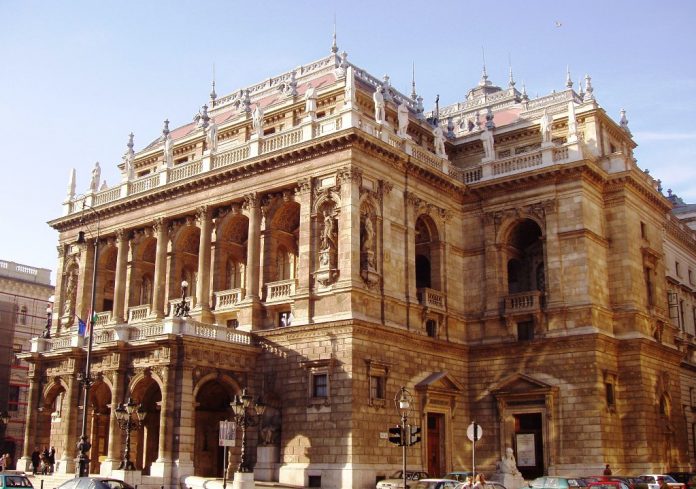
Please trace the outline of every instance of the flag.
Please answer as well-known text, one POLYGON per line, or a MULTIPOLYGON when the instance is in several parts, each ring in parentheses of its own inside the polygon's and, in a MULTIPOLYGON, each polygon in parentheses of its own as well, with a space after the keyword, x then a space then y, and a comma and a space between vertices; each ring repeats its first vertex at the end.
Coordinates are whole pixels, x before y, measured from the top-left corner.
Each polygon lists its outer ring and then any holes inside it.
POLYGON ((84 335, 85 337, 90 336, 98 317, 96 312, 91 313, 93 312, 90 311, 90 319, 86 324, 86 326, 83 321, 82 323, 85 327, 84 330, 84 335))
POLYGON ((81 336, 85 336, 86 328, 86 323, 78 316, 76 316, 76 317, 78 321, 78 335, 81 336))

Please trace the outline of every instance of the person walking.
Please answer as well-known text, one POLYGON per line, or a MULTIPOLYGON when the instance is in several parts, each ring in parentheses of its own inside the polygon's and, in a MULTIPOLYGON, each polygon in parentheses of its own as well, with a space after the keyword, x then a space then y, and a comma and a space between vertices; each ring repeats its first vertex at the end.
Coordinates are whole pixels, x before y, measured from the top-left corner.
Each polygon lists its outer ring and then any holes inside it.
POLYGON ((48 455, 49 470, 52 475, 54 471, 55 459, 55 447, 51 446, 49 450, 48 455))
POLYGON ((31 454, 32 466, 33 470, 33 474, 36 475, 39 471, 40 464, 41 460, 40 455, 41 453, 38 446, 36 446, 31 454))
POLYGON ((612 475, 612 471, 609 464, 606 464, 604 471, 603 470, 603 475, 607 476, 611 476, 612 475))

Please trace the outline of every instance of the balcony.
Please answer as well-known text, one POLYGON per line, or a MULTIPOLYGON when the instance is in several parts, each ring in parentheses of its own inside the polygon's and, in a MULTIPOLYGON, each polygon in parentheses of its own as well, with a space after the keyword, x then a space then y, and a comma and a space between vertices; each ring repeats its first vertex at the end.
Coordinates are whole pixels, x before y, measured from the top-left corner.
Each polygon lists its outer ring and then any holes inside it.
POLYGON ((430 309, 442 312, 445 312, 446 298, 443 292, 428 288, 419 288, 417 291, 417 296, 421 305, 430 309))
POLYGON ((537 290, 538 291, 528 291, 509 295, 504 298, 504 311, 506 315, 529 314, 535 314, 541 312, 543 296, 542 292, 537 290))
POLYGON ((289 301, 291 297, 295 292, 297 282, 296 278, 287 280, 272 282, 267 283, 265 287, 265 303, 280 303, 289 301))
POLYGON ((144 305, 129 307, 128 312, 128 323, 134 323, 146 320, 150 313, 150 304, 144 305))
POLYGON ((246 290, 242 288, 236 288, 227 290, 214 292, 214 307, 216 312, 221 312, 235 309, 237 304, 243 299, 246 290))

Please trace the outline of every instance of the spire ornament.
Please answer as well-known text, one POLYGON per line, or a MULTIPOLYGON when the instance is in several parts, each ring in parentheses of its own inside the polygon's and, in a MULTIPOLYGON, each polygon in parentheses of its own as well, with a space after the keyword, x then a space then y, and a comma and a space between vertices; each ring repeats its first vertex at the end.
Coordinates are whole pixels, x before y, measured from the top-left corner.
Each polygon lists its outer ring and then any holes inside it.
POLYGON ((336 17, 334 14, 333 33, 333 40, 331 49, 331 53, 335 55, 338 53, 337 39, 336 24, 336 17))
POLYGON ((567 66, 566 77, 566 88, 571 89, 572 89, 573 85, 572 78, 571 80, 571 75, 569 70, 569 66, 567 66))
POLYGON ((74 197, 76 192, 76 169, 72 168, 70 172, 68 185, 67 192, 67 199, 71 201, 74 197))
POLYGON ((593 94, 593 90, 594 90, 591 84, 591 78, 588 73, 585 76, 585 93, 583 99, 584 102, 587 102, 595 100, 595 98, 593 94))
POLYGON ((416 91, 415 72, 415 62, 412 62, 412 90, 411 95, 410 95, 412 100, 416 101, 418 96, 416 91))
POLYGON ((620 125, 623 130, 629 135, 631 135, 631 132, 628 126, 629 121, 628 120, 626 116, 626 110, 622 108, 620 112, 620 125))

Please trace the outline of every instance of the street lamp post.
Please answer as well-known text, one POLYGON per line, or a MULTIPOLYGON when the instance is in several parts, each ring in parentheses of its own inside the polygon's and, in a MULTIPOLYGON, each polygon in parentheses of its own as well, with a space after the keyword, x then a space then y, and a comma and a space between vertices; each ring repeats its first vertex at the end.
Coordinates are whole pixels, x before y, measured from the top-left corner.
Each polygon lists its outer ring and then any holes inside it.
POLYGON ((241 395, 236 395, 234 399, 230 404, 233 409, 234 420, 237 426, 241 427, 242 433, 242 440, 240 462, 238 466, 237 472, 242 473, 253 473, 253 468, 248 459, 247 454, 247 444, 246 431, 248 427, 257 425, 259 417, 263 415, 266 405, 259 399, 255 399, 247 393, 247 389, 244 388, 241 395))
POLYGON ((47 319, 46 323, 45 328, 42 334, 42 338, 49 339, 50 339, 51 335, 52 317, 52 305, 53 304, 49 303, 46 309, 47 319))
POLYGON ((395 397, 395 406, 400 416, 401 420, 400 431, 401 431, 402 463, 403 488, 407 489, 407 474, 406 470, 407 464, 407 453, 406 449, 408 444, 408 438, 410 435, 410 428, 407 424, 409 411, 410 411, 413 399, 410 393, 403 385, 395 397))
MULTIPOLYGON (((81 435, 77 444, 79 452, 77 459, 78 461, 78 477, 87 477, 89 474, 89 458, 87 454, 91 447, 91 444, 86 434, 88 420, 87 416, 89 397, 89 393, 93 380, 91 377, 91 359, 94 331, 93 333, 96 301, 96 288, 97 272, 99 249, 99 225, 100 227, 99 215, 96 210, 83 202, 83 212, 85 208, 90 210, 95 214, 97 225, 96 232, 96 236, 94 240, 94 252, 90 309, 90 333, 88 339, 84 374, 77 377, 84 387, 81 435)), ((80 231, 78 235, 77 243, 82 244, 86 242, 84 231, 80 231)))
POLYGON ((189 283, 185 280, 181 281, 182 295, 181 301, 175 305, 174 314, 175 317, 189 317, 190 307, 186 298, 186 293, 189 283))
POLYGON ((128 402, 120 405, 116 410, 116 417, 120 428, 126 435, 126 444, 122 460, 119 469, 128 470, 135 470, 135 466, 130 459, 130 450, 131 432, 139 430, 143 425, 146 413, 141 404, 137 404, 129 397, 128 402), (133 416, 134 412, 136 415, 135 419, 133 416))

